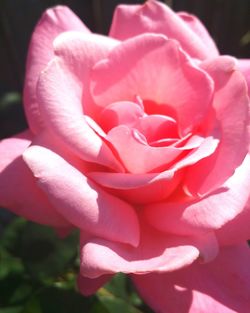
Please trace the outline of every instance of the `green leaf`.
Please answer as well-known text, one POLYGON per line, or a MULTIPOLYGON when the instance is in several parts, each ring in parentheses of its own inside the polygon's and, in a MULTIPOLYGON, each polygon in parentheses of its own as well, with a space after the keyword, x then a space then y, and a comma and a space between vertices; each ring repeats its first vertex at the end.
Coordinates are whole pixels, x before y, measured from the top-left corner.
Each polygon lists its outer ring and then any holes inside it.
POLYGON ((127 287, 127 276, 122 273, 117 273, 110 282, 105 285, 105 289, 107 290, 115 296, 126 300, 127 299, 129 298, 127 287))
POLYGON ((53 229, 28 222, 21 218, 14 218, 6 227, 1 230, 2 234, 0 244, 0 313, 81 313, 85 312, 92 313, 153 313, 143 303, 136 293, 126 275, 122 274, 117 274, 111 281, 98 291, 96 296, 86 298, 75 292, 75 285, 76 275, 79 271, 78 244, 78 234, 74 232, 66 238, 62 239, 57 237, 53 229))
POLYGON ((25 283, 23 283, 16 289, 10 299, 10 303, 13 304, 20 302, 27 299, 32 292, 32 288, 29 284, 25 283))
POLYGON ((25 282, 27 279, 24 273, 17 273, 19 274, 14 273, 10 273, 5 279, 1 279, 0 282, 0 307, 5 307, 13 305, 15 303, 11 303, 11 300, 13 296, 21 286, 23 286, 25 282))
POLYGON ((64 313, 78 313, 89 312, 93 304, 94 297, 89 298, 85 298, 79 294, 74 291, 76 290, 65 290, 54 288, 44 288, 37 296, 39 300, 41 306, 42 312, 47 313, 53 313, 57 312, 64 313))
POLYGON ((249 44, 250 42, 250 31, 249 31, 245 34, 244 35, 241 39, 240 42, 241 46, 245 46, 249 44))
POLYGON ((28 223, 22 233, 19 243, 19 255, 22 259, 24 264, 32 278, 38 281, 48 284, 53 284, 57 277, 59 282, 65 281, 65 277, 60 276, 60 274, 65 272, 68 267, 73 264, 77 254, 78 238, 78 234, 75 232, 64 239, 59 239, 51 228, 30 223, 28 223))
POLYGON ((20 312, 23 313, 43 313, 43 310, 42 312, 41 308, 38 298, 35 296, 34 296, 28 300, 25 305, 22 311, 20 312))
POLYGON ((133 285, 126 275, 122 273, 119 273, 114 276, 111 281, 98 291, 97 294, 98 298, 103 305, 108 309, 109 313, 119 312, 120 313, 152 313, 151 309, 145 305, 144 305, 142 300, 137 294, 133 285))
POLYGON ((99 291, 97 294, 98 298, 103 305, 108 309, 109 313, 118 313, 116 312, 123 313, 142 313, 142 312, 131 304, 120 298, 116 297, 112 294, 107 291, 107 290, 103 288, 99 290, 99 291))
POLYGON ((3 108, 4 109, 19 102, 21 102, 21 97, 20 93, 16 92, 12 91, 14 92, 9 92, 5 94, 0 99, 0 112, 3 108))
POLYGON ((13 218, 13 220, 5 227, 3 232, 1 236, 0 247, 2 247, 11 251, 15 253, 15 251, 18 239, 19 239, 20 235, 27 224, 27 222, 25 219, 21 218, 13 218))
POLYGON ((24 268, 22 263, 20 259, 15 257, 8 253, 5 249, 1 248, 0 249, 0 280, 2 280, 6 278, 9 274, 16 274, 24 272, 24 268))
POLYGON ((109 312, 106 308, 102 303, 98 301, 98 302, 96 301, 92 307, 89 313, 109 313, 109 312))

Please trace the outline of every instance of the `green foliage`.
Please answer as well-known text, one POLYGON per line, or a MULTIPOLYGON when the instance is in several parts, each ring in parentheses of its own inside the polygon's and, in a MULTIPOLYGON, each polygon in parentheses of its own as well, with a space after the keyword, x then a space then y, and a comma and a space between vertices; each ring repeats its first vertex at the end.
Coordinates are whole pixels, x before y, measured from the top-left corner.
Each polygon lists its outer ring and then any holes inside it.
POLYGON ((21 95, 17 92, 11 92, 4 94, 0 99, 0 111, 6 109, 11 106, 16 104, 17 103, 21 102, 21 95))
POLYGON ((92 297, 84 297, 77 292, 75 287, 76 277, 79 270, 78 247, 78 234, 75 230, 64 239, 59 238, 53 229, 28 222, 21 218, 14 218, 8 223, 3 223, 0 244, 0 313, 53 313, 57 312, 64 313, 151 313, 150 309, 145 306, 134 290, 130 282, 126 276, 122 274, 118 274, 92 297))

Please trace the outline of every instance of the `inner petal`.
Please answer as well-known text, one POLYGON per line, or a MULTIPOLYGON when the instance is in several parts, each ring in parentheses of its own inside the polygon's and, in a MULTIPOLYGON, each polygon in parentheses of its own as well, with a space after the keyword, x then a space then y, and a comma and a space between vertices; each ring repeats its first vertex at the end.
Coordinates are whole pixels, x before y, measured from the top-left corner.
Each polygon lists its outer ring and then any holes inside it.
POLYGON ((204 120, 211 105, 213 95, 214 85, 213 81, 207 73, 199 68, 187 54, 181 48, 177 42, 173 40, 169 40, 163 36, 149 33, 134 37, 123 42, 116 47, 109 53, 107 58, 96 63, 92 70, 90 78, 90 88, 91 94, 96 105, 103 108, 113 102, 117 101, 128 100, 133 101, 135 96, 138 95, 144 100, 145 110, 146 114, 152 114, 152 101, 155 109, 153 114, 159 114, 158 109, 168 110, 172 114, 162 114, 165 115, 176 117, 180 134, 185 135, 190 132, 204 120), (149 101, 148 106, 145 100, 149 101))
POLYGON ((147 139, 148 142, 151 146, 154 142, 159 141, 163 143, 173 143, 173 139, 175 139, 174 142, 179 138, 178 134, 177 125, 176 121, 171 117, 162 115, 158 115, 156 114, 154 115, 147 115, 143 117, 138 120, 135 126, 147 139))
POLYGON ((116 102, 111 104, 103 110, 100 116, 99 124, 105 132, 107 132, 113 128, 119 125, 126 125, 130 127, 133 127, 139 118, 143 117, 145 114, 142 107, 138 104, 130 101, 119 101, 121 102, 116 102))
POLYGON ((196 142, 189 144, 189 140, 184 147, 165 146, 163 147, 153 147, 148 144, 147 140, 144 135, 140 133, 137 129, 128 127, 124 125, 120 125, 110 130, 106 138, 111 143, 118 153, 120 158, 127 170, 131 173, 144 173, 151 172, 160 168, 165 167, 168 165, 184 152, 192 149, 200 145, 204 138, 200 138, 200 140, 194 140, 196 142))

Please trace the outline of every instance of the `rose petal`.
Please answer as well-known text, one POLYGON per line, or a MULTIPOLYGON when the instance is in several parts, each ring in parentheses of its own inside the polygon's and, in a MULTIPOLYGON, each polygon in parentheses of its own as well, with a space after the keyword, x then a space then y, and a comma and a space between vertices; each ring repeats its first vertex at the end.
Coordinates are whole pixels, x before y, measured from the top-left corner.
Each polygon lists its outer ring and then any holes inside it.
POLYGON ((207 48, 207 58, 210 57, 214 57, 219 56, 219 52, 214 41, 203 24, 195 15, 189 14, 186 12, 180 12, 177 14, 186 24, 200 39, 207 48))
POLYGON ((178 313, 182 312, 205 313, 209 312, 232 313, 238 312, 243 313, 248 313, 250 305, 250 271, 249 269, 250 255, 249 249, 246 244, 241 246, 235 246, 224 248, 216 259, 212 263, 202 264, 196 262, 185 268, 171 273, 159 274, 137 275, 132 275, 133 281, 142 297, 150 306, 156 312, 162 313, 165 312, 178 313))
POLYGON ((197 149, 194 149, 183 158, 179 161, 173 164, 169 170, 163 171, 160 173, 145 173, 141 174, 121 173, 97 172, 89 172, 88 175, 102 185, 108 187, 120 189, 130 189, 144 186, 158 181, 165 180, 171 180, 174 176, 175 172, 187 166, 194 164, 201 159, 206 157, 213 153, 216 149, 218 145, 218 140, 211 137, 207 137, 200 145, 197 149))
POLYGON ((248 199, 248 203, 245 207, 243 211, 232 220, 227 223, 215 232, 217 237, 220 244, 221 245, 227 245, 238 244, 242 242, 246 241, 250 239, 250 229, 249 224, 250 212, 250 208, 249 201, 248 199))
POLYGON ((77 278, 77 285, 80 292, 82 294, 85 296, 89 296, 93 294, 100 288, 109 281, 112 277, 112 275, 104 275, 93 279, 85 277, 79 274, 77 278))
POLYGON ((233 174, 235 169, 241 164, 247 152, 249 141, 247 129, 249 118, 248 110, 249 104, 249 100, 245 81, 242 75, 239 71, 235 70, 236 66, 235 59, 228 57, 221 57, 210 61, 204 62, 202 66, 213 78, 215 82, 215 93, 213 105, 216 112, 216 118, 220 125, 222 136, 221 141, 216 153, 192 166, 187 174, 186 183, 186 187, 189 193, 196 195, 198 194, 203 195, 220 186, 233 174))
POLYGON ((91 116, 96 114, 96 107, 89 92, 89 81, 92 68, 99 60, 106 58, 109 53, 115 46, 119 45, 119 41, 109 37, 98 34, 86 34, 71 31, 62 34, 57 37, 53 43, 55 53, 61 60, 63 64, 75 78, 79 89, 79 95, 82 99, 82 104, 84 113, 91 116))
POLYGON ((204 197, 196 200, 190 201, 184 199, 184 201, 176 202, 164 202, 147 206, 144 212, 148 222, 159 230, 182 235, 191 235, 202 232, 206 232, 209 230, 218 229, 233 219, 242 212, 247 202, 250 193, 249 189, 250 163, 250 158, 248 155, 241 166, 236 170, 234 175, 223 185, 218 189, 204 197))
MULTIPOLYGON (((204 140, 200 145, 199 147, 193 149, 185 156, 170 167, 170 170, 174 170, 176 171, 187 166, 190 166, 207 157, 211 155, 215 152, 217 148, 219 143, 219 139, 215 137, 211 136, 204 138, 204 140)), ((190 138, 190 139, 192 145, 192 138, 196 138, 199 139, 199 136, 194 136, 190 138)), ((187 148, 189 146, 188 141, 186 144, 187 148)), ((195 140, 194 143, 195 145, 195 140)))
POLYGON ((85 119, 82 104, 82 100, 83 84, 88 75, 87 72, 91 66, 91 64, 100 58, 117 43, 112 40, 101 36, 69 32, 61 35, 55 40, 55 50, 57 55, 40 76, 37 89, 37 95, 39 100, 41 113, 48 127, 60 137, 77 155, 85 160, 108 166, 115 170, 122 171, 123 169, 114 156, 112 152, 99 136, 91 129, 85 119))
POLYGON ((122 102, 117 102, 113 103, 104 109, 101 113, 101 115, 99 119, 100 121, 100 126, 107 132, 111 129, 119 125, 126 125, 130 127, 132 127, 137 123, 138 119, 142 117, 145 114, 142 109, 139 105, 133 102, 125 101, 120 101, 122 102))
POLYGON ((175 41, 171 40, 167 40, 164 36, 152 34, 144 34, 125 41, 113 49, 108 56, 108 58, 101 61, 94 67, 91 78, 91 88, 93 97, 97 105, 104 107, 113 102, 126 100, 133 101, 136 95, 145 100, 152 100, 159 112, 163 107, 170 112, 170 116, 174 117, 178 121, 178 125, 181 133, 185 135, 191 131, 198 122, 199 124, 205 116, 208 108, 210 104, 213 90, 213 83, 209 76, 204 72, 196 67, 175 41))
POLYGON ((165 199, 173 192, 181 180, 183 173, 179 172, 175 173, 175 172, 171 170, 160 173, 137 174, 125 173, 116 173, 94 172, 89 172, 87 177, 89 177, 102 186, 109 188, 111 188, 111 192, 128 201, 133 203, 142 204, 147 204, 165 199))
POLYGON ((159 141, 159 139, 166 139, 173 138, 178 139, 179 135, 178 134, 177 124, 175 120, 174 119, 167 116, 154 114, 152 115, 148 115, 143 117, 138 120, 136 126, 135 124, 135 128, 139 130, 147 139, 148 142, 150 143, 159 141))
POLYGON ((54 230, 59 239, 63 239, 70 235, 74 228, 72 225, 71 226, 65 227, 55 227, 54 230))
POLYGON ((21 156, 23 152, 30 144, 33 136, 30 131, 26 131, 11 138, 2 140, 0 143, 0 205, 11 210, 13 212, 35 222, 56 227, 68 226, 69 224, 54 208, 50 203, 46 197, 36 185, 34 178, 29 169, 23 161, 21 156))
POLYGON ((33 146, 25 151, 24 158, 27 164, 34 174, 38 181, 39 186, 46 194, 50 200, 61 214, 74 225, 87 232, 112 240, 124 242, 137 246, 139 239, 139 229, 137 217, 133 209, 130 205, 115 197, 110 195, 86 178, 84 175, 58 155, 43 147, 33 146))
POLYGON ((66 6, 58 6, 47 10, 45 12, 37 24, 32 36, 29 48, 26 67, 26 73, 24 91, 24 106, 29 125, 33 132, 35 133, 43 127, 43 121, 40 115, 36 94, 36 85, 41 71, 46 67, 47 63, 51 60, 54 55, 52 43, 55 37, 62 32, 69 30, 77 30, 85 33, 89 33, 89 31, 76 15, 66 6))
MULTIPOLYGON (((165 167, 172 162, 184 152, 188 152, 193 149, 197 148, 201 145, 206 141, 210 140, 212 138, 205 138, 198 136, 192 136, 186 143, 183 147, 167 146, 158 147, 150 146, 141 134, 135 129, 131 129, 126 126, 122 125, 114 128, 108 133, 107 138, 116 150, 121 160, 128 171, 135 174, 146 173, 152 171, 159 172, 159 167, 165 167)), ((185 162, 185 158, 183 158, 183 162, 185 162)))
POLYGON ((194 149, 179 161, 173 164, 170 169, 159 173, 145 173, 141 174, 121 173, 113 173, 92 171, 88 172, 88 176, 101 185, 112 189, 115 193, 123 198, 133 202, 133 203, 148 204, 152 202, 157 202, 167 198, 175 189, 183 176, 183 171, 180 170, 195 163, 201 159, 211 155, 217 147, 219 141, 211 137, 207 137, 204 141, 198 148, 194 149))
POLYGON ((107 138, 112 144, 118 153, 120 158, 127 170, 131 173, 139 174, 140 173, 146 173, 154 170, 162 166, 165 166, 171 162, 179 156, 183 151, 183 149, 172 147, 153 147, 149 146, 147 142, 142 141, 139 136, 140 133, 135 130, 137 129, 131 129, 124 125, 113 128, 108 134, 107 138))
POLYGON ((250 229, 249 225, 250 215, 250 198, 249 196, 247 203, 242 211, 233 219, 228 222, 215 232, 218 239, 221 245, 229 245, 238 244, 242 242, 246 241, 250 239, 250 229))
POLYGON ((248 87, 248 92, 250 96, 250 59, 240 59, 237 64, 240 70, 244 76, 246 80, 248 87))
POLYGON ((205 41, 191 29, 189 25, 166 5, 158 1, 146 1, 146 3, 142 5, 121 5, 117 6, 114 15, 110 32, 110 36, 111 36, 120 40, 124 40, 140 34, 149 32, 163 34, 172 39, 179 41, 184 50, 188 52, 190 56, 201 59, 205 59, 209 57, 217 56, 217 51, 209 46, 207 46, 205 41))
POLYGON ((165 171, 161 173, 148 173, 142 174, 120 173, 98 172, 92 172, 88 173, 89 177, 96 181, 97 183, 107 187, 119 189, 131 189, 149 185, 154 182, 166 180, 168 181, 172 179, 174 175, 174 170, 168 170, 170 171, 165 171))
POLYGON ((176 236, 166 235, 151 228, 150 225, 143 225, 141 228, 141 236, 139 246, 135 248, 130 246, 109 241, 99 238, 89 238, 85 239, 83 235, 81 242, 81 275, 91 278, 95 278, 105 274, 112 274, 120 272, 127 273, 139 273, 172 271, 188 265, 194 261, 199 255, 198 249, 193 245, 193 241, 187 238, 180 237, 176 236))

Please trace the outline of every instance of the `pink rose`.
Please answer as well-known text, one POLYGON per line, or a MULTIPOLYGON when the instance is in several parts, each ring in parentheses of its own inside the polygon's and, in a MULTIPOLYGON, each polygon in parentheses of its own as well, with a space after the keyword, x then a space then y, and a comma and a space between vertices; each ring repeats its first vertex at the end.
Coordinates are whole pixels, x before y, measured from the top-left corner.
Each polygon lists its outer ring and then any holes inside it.
POLYGON ((248 153, 249 100, 246 81, 249 81, 250 63, 227 56, 220 56, 213 41, 200 21, 195 17, 185 13, 175 14, 162 3, 151 0, 142 5, 119 5, 115 12, 109 37, 91 33, 68 8, 60 6, 46 11, 36 27, 31 40, 24 91, 24 103, 30 129, 12 138, 0 142, 0 204, 16 213, 36 222, 50 225, 62 231, 75 227, 81 230, 81 273, 78 280, 80 291, 86 295, 93 293, 117 272, 129 273, 138 290, 147 303, 158 313, 214 312, 227 313, 233 312, 248 313, 250 306, 250 253, 246 241, 250 236, 249 184, 250 160, 248 153))

